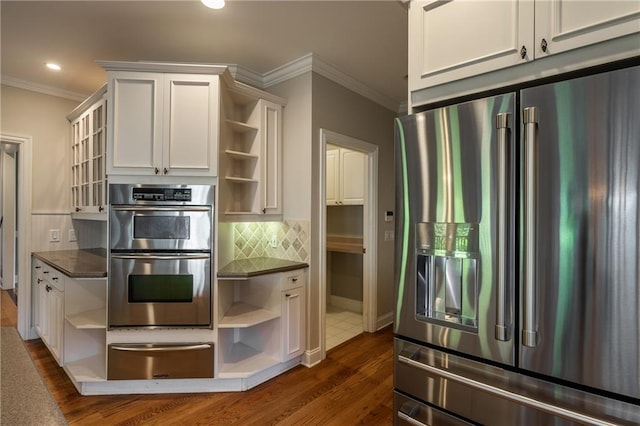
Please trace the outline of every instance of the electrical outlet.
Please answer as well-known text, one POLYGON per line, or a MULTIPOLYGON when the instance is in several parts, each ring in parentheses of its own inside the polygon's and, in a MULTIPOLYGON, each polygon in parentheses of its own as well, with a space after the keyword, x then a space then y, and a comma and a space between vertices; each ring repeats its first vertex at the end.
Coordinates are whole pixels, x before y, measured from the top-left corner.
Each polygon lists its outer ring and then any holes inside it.
POLYGON ((51 229, 49 230, 50 238, 49 242, 59 242, 60 240, 60 230, 58 229, 51 229))
POLYGON ((77 241, 77 237, 75 229, 69 229, 68 232, 68 240, 69 242, 73 242, 77 241))
POLYGON ((270 246, 273 248, 277 248, 278 246, 278 240, 277 235, 272 235, 269 241, 270 246))
POLYGON ((386 241, 393 241, 394 239, 394 231, 392 230, 387 230, 386 232, 385 230, 384 239, 386 241))

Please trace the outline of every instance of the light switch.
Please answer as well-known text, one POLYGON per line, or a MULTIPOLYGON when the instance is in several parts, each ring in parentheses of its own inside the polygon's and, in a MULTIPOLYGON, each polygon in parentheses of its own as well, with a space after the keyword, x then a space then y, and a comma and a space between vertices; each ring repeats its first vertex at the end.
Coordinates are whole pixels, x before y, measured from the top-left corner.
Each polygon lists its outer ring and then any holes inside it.
POLYGON ((60 240, 60 230, 58 229, 50 229, 50 242, 59 242, 60 240))

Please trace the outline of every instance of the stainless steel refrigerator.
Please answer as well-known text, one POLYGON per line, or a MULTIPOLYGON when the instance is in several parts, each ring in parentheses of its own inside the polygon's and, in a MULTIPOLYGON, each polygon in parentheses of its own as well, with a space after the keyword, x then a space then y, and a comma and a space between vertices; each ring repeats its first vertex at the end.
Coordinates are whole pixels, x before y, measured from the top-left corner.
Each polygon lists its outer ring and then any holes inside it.
POLYGON ((536 86, 421 112, 396 120, 396 285, 394 381, 396 424, 482 424, 491 425, 640 424, 640 218, 638 214, 640 178, 640 66, 633 66, 536 86))

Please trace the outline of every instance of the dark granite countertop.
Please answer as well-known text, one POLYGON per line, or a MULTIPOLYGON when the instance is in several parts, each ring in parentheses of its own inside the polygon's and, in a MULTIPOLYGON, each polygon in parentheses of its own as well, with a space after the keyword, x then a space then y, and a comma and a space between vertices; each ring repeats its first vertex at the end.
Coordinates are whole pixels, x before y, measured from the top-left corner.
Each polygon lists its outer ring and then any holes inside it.
POLYGON ((236 260, 231 262, 220 269, 217 274, 218 278, 226 279, 248 278, 256 276, 299 269, 308 267, 307 263, 286 260, 274 258, 262 257, 254 258, 236 260))
POLYGON ((38 252, 32 253, 34 257, 42 261, 71 278, 99 278, 107 276, 107 253, 106 249, 98 248, 93 249, 69 250, 38 252))

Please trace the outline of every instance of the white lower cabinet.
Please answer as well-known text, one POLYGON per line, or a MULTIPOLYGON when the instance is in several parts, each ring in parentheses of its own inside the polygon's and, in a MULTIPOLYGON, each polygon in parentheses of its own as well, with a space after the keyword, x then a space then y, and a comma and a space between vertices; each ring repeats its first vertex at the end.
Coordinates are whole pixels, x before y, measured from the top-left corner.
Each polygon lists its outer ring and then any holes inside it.
POLYGON ((263 275, 241 280, 218 280, 218 378, 247 378, 301 355, 305 348, 305 319, 304 310, 305 284, 306 280, 304 270, 293 271, 263 275))
POLYGON ((63 320, 64 316, 64 304, 65 276, 39 260, 34 259, 32 263, 33 267, 33 280, 32 285, 34 296, 33 302, 35 307, 34 320, 36 330, 40 337, 56 360, 59 365, 63 366, 63 357, 62 348, 64 336, 63 320))

